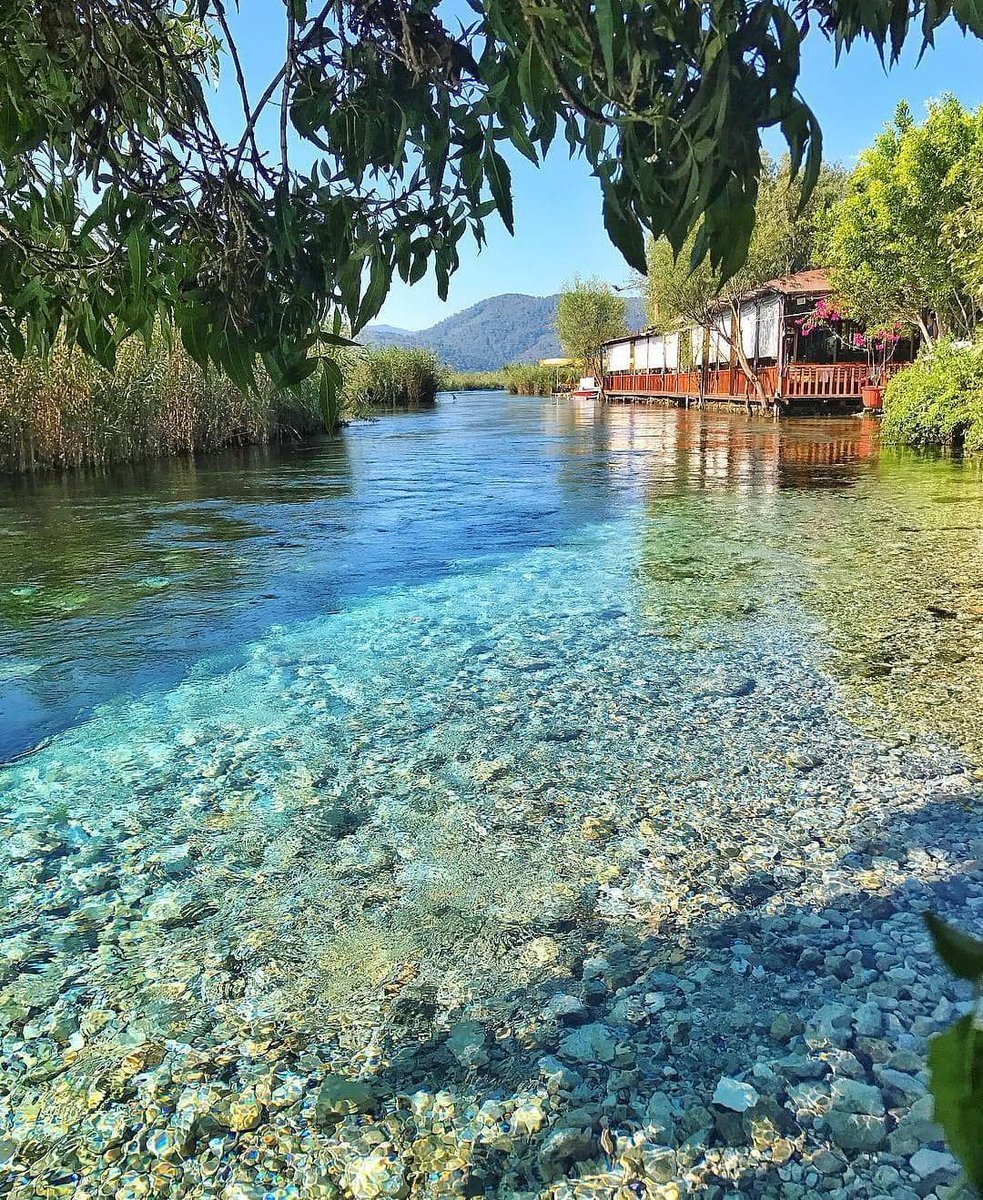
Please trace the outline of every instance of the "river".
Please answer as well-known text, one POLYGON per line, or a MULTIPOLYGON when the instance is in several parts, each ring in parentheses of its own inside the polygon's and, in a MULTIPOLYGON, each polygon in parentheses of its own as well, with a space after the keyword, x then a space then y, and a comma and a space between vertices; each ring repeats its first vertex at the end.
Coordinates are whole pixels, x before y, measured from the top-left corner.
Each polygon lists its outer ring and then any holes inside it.
POLYGON ((894 1054, 924 1055, 926 1033, 961 997, 934 964, 916 914, 929 903, 964 921, 983 916, 978 824, 983 754, 983 470, 957 459, 881 448, 873 419, 788 420, 475 394, 443 397, 433 411, 388 415, 316 444, 5 483, 0 490, 0 1036, 0 1164, 15 1195, 135 1196, 624 1195, 807 1194, 825 1153, 868 1180, 906 1155, 893 1144, 925 1086, 919 1058, 899 1099, 877 1071, 894 1054), (885 1097, 868 1144, 825 1113, 836 1082, 811 1117, 775 1062, 817 1054, 816 1013, 873 1004, 869 1035, 851 1026, 829 1044, 885 1097), (721 1076, 755 1092, 753 1106, 712 1101, 721 1076))

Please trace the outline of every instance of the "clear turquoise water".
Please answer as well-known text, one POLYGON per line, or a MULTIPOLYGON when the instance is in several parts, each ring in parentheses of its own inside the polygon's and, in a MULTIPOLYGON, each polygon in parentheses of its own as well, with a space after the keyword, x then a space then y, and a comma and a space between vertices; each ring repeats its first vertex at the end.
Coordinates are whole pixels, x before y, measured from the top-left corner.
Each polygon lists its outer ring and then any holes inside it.
MULTIPOLYGON (((983 478, 977 466, 880 450, 875 427, 861 420, 777 424, 734 416, 591 406, 480 394, 443 401, 434 412, 389 416, 319 446, 168 464, 95 478, 10 483, 2 494, 0 715, 2 727, 0 1018, 11 1031, 32 1023, 43 1031, 30 1067, 12 1065, 11 1129, 31 1118, 42 1144, 57 1146, 84 1112, 95 1081, 134 1048, 198 1047, 249 1079, 273 1040, 348 1070, 398 1060, 403 1035, 390 1031, 397 998, 421 988, 443 1014, 493 1013, 620 923, 649 931, 669 914, 686 924, 687 904, 724 911, 755 873, 774 864, 792 812, 805 840, 823 833, 832 861, 843 850, 816 795, 842 806, 852 754, 901 731, 946 758, 979 752, 983 648, 983 478), (796 753, 829 765, 809 783, 788 762, 796 753), (747 832, 739 862, 714 850, 737 829, 747 832), (64 1011, 82 1032, 59 1039, 44 1023, 64 1011)), ((150 1117, 133 1084, 110 1094, 150 1117)))

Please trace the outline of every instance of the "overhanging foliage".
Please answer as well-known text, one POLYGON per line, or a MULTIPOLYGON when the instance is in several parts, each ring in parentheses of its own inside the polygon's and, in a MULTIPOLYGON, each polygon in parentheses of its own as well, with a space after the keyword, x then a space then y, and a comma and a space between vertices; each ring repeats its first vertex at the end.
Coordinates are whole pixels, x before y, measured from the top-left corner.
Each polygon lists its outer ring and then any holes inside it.
MULTIPOLYGON (((677 249, 696 226, 694 253, 727 275, 741 265, 750 235, 762 161, 761 130, 780 126, 807 192, 819 172, 821 140, 815 117, 797 91, 800 45, 813 27, 843 46, 864 35, 895 56, 916 21, 925 41, 950 16, 975 33, 983 32, 978 5, 898 0, 705 0, 701 3, 666 0, 471 0, 469 22, 451 30, 437 0, 287 0, 282 64, 270 80, 251 92, 223 0, 8 0, 0 36, 0 344, 18 355, 52 346, 59 331, 108 366, 126 334, 150 331, 158 317, 174 324, 195 361, 220 366, 241 388, 252 386, 257 357, 277 384, 296 385, 319 369, 323 404, 333 406, 341 376, 329 350, 378 313, 395 275, 414 283, 431 268, 444 295, 464 236, 484 239, 484 222, 495 211, 510 229, 514 218, 506 144, 538 163, 558 135, 588 161, 602 188, 606 229, 631 265, 644 270, 644 234, 666 236, 677 249), (210 111, 207 84, 220 63, 241 92, 242 124, 236 137, 221 136, 210 111), (279 147, 266 152, 256 130, 278 106, 279 147), (290 157, 303 142, 314 165, 300 169, 290 157)), ((281 4, 251 5, 249 19, 282 19, 281 4)))

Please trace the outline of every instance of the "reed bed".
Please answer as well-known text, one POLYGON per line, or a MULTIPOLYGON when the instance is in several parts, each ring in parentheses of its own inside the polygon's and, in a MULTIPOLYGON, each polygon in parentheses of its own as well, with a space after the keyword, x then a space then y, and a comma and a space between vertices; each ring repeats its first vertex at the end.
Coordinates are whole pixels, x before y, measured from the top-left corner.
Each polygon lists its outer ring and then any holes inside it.
MULTIPOLYGON (((158 333, 147 346, 141 338, 129 338, 120 346, 114 371, 101 368, 79 350, 60 345, 45 357, 33 356, 21 362, 0 353, 0 470, 10 472, 109 465, 174 455, 206 453, 227 447, 306 438, 327 431, 315 386, 302 388, 299 394, 277 390, 263 378, 254 393, 243 393, 221 374, 202 372, 177 341, 158 333)), ((367 415, 375 408, 432 405, 443 380, 437 357, 421 349, 355 348, 341 355, 344 377, 340 415, 367 415)))
POLYGON ((573 369, 564 367, 558 370, 554 367, 518 363, 505 367, 502 374, 506 386, 511 393, 520 395, 549 396, 556 390, 557 384, 564 384, 572 381, 576 373, 573 369))
POLYGON ((77 350, 60 345, 44 357, 32 356, 21 362, 0 354, 0 470, 19 472, 50 468, 100 466, 177 454, 193 454, 233 446, 305 437, 326 429, 314 389, 300 395, 282 392, 263 384, 253 394, 244 394, 222 375, 202 372, 177 342, 157 334, 147 346, 141 338, 127 339, 119 348, 115 370, 107 371, 77 350))
POLYGON ((506 385, 503 371, 457 371, 445 368, 442 381, 442 390, 453 392, 464 391, 502 390, 506 385))
POLYGON ((442 373, 438 359, 432 352, 420 349, 395 347, 369 347, 354 349, 343 356, 344 385, 342 395, 342 403, 344 411, 360 415, 377 408, 417 407, 433 404, 442 385, 442 373))

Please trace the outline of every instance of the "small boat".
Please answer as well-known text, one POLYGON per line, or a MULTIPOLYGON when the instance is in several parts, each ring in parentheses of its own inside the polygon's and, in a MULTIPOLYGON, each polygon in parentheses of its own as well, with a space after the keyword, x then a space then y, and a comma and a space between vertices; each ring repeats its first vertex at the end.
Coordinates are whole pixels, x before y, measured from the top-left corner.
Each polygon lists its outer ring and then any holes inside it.
POLYGON ((600 391, 594 376, 586 376, 581 378, 578 386, 572 390, 571 395, 576 398, 595 399, 599 397, 600 391))

